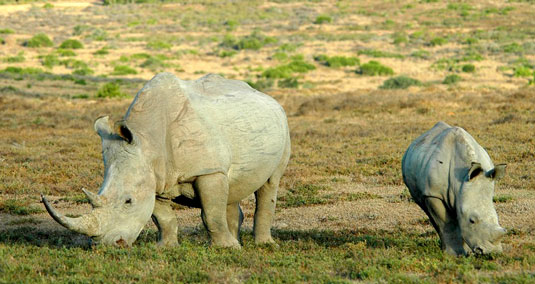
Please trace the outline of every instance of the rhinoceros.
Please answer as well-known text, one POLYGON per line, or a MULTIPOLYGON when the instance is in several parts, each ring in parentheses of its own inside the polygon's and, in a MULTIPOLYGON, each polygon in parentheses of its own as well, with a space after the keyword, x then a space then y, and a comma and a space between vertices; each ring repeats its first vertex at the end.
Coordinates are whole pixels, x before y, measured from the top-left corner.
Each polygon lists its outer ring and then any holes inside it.
POLYGON ((494 165, 488 154, 475 140, 470 134, 460 127, 452 127, 443 122, 439 122, 432 128, 412 142, 402 159, 402 169, 403 179, 414 200, 428 216, 433 226, 440 236, 442 249, 451 255, 484 254, 503 251, 500 240, 507 231, 498 224, 498 218, 493 202, 495 182, 504 176, 506 164, 494 165))
POLYGON ((255 193, 256 203, 253 232, 256 244, 273 243, 271 228, 279 183, 290 157, 290 138, 286 115, 282 107, 272 98, 252 88, 244 82, 209 74, 196 80, 182 80, 169 73, 160 73, 151 79, 137 94, 122 120, 118 121, 111 128, 108 116, 99 118, 94 122, 94 128, 102 140, 102 154, 105 171, 104 180, 97 194, 83 189, 93 207, 91 212, 76 218, 71 218, 56 212, 43 195, 42 200, 47 210, 54 220, 69 229, 92 237, 98 243, 127 246, 134 242, 151 216, 158 229, 158 243, 165 246, 177 245, 178 221, 170 205, 174 202, 201 207, 201 217, 210 235, 213 246, 240 248, 238 238, 243 216, 239 202, 251 194, 255 193))

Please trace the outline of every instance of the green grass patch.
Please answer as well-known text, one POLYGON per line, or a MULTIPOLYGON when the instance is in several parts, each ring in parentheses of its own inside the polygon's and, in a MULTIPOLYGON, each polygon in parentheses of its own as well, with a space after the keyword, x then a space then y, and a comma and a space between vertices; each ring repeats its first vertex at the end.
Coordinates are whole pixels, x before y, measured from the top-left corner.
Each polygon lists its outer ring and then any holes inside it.
POLYGON ((430 52, 426 50, 421 50, 423 49, 419 50, 418 50, 411 53, 411 57, 417 58, 420 59, 429 59, 431 56, 430 52))
POLYGON ((318 15, 315 19, 313 23, 315 24, 319 24, 332 23, 332 18, 330 16, 326 15, 318 15))
POLYGON ((504 203, 509 202, 513 200, 513 197, 511 195, 505 194, 506 195, 502 195, 494 196, 493 198, 493 202, 496 203, 504 203))
POLYGON ((278 41, 275 37, 265 36, 259 32, 255 31, 249 35, 238 39, 228 34, 224 36, 223 41, 218 45, 224 48, 238 50, 258 50, 267 45, 272 44, 278 42, 278 41))
POLYGON ((452 85, 457 83, 461 81, 462 79, 459 75, 455 74, 449 74, 451 75, 447 75, 443 81, 442 84, 452 85))
POLYGON ((372 49, 367 49, 363 50, 359 50, 358 53, 360 55, 366 55, 371 57, 380 58, 395 58, 402 59, 405 57, 404 56, 400 54, 383 51, 372 49))
POLYGON ((63 41, 59 47, 59 48, 66 49, 80 49, 84 48, 83 44, 79 41, 75 39, 68 39, 64 41, 63 41))
POLYGON ((128 97, 128 95, 120 91, 120 85, 114 82, 109 82, 103 85, 98 89, 96 97, 101 98, 121 98, 128 97))
POLYGON ((421 86, 422 84, 419 80, 415 79, 405 76, 401 75, 403 76, 399 76, 391 78, 383 82, 383 84, 378 88, 383 89, 405 89, 411 86, 421 86))
POLYGON ((60 61, 57 55, 53 54, 47 54, 49 55, 40 56, 41 62, 42 65, 49 69, 51 69, 55 66, 60 65, 60 61))
POLYGON ((76 56, 76 54, 73 50, 67 49, 57 49, 56 52, 59 56, 64 57, 72 57, 76 56))
POLYGON ((43 73, 43 70, 39 68, 28 67, 24 68, 18 67, 8 66, 1 72, 6 73, 7 73, 23 75, 28 75, 39 74, 43 73))
POLYGON ((313 184, 298 184, 287 190, 287 194, 279 198, 280 202, 278 206, 284 208, 305 206, 312 205, 325 204, 329 202, 329 199, 322 196, 320 196, 321 191, 329 190, 329 188, 325 186, 313 184))
POLYGON ((441 37, 435 37, 431 39, 429 43, 430 46, 440 46, 445 44, 449 41, 445 38, 441 37))
POLYGON ((315 70, 316 68, 314 65, 303 60, 302 59, 294 58, 292 61, 286 64, 275 67, 268 68, 262 73, 262 77, 274 79, 286 79, 292 77, 294 73, 305 73, 311 70, 315 70))
POLYGON ((474 73, 476 69, 474 65, 472 64, 465 64, 464 66, 463 64, 461 68, 462 72, 469 73, 474 73))
POLYGON ((14 32, 14 30, 7 28, 1 28, 0 30, 0 34, 13 34, 14 32))
POLYGON ((314 60, 319 62, 321 64, 329 67, 336 68, 350 66, 355 66, 360 64, 360 62, 359 58, 355 57, 337 56, 332 56, 330 57, 326 55, 318 55, 314 57, 314 60))
POLYGON ((109 49, 106 47, 102 47, 104 48, 99 49, 92 54, 96 55, 105 55, 109 54, 109 49))
POLYGON ((13 199, 7 199, 9 200, 0 201, 0 212, 15 215, 27 215, 41 213, 45 211, 40 208, 30 205, 29 206, 29 202, 13 199))
POLYGON ((530 68, 525 66, 517 66, 513 68, 514 70, 514 77, 528 77, 532 76, 533 72, 534 71, 530 68))
POLYGON ((358 74, 369 76, 386 76, 393 75, 394 73, 393 69, 387 66, 381 64, 380 62, 376 61, 370 61, 366 63, 360 66, 360 67, 357 71, 358 74))
POLYGON ((9 63, 18 63, 26 61, 25 60, 24 53, 25 52, 21 51, 15 56, 7 57, 2 61, 9 63))
POLYGON ((114 71, 110 74, 115 75, 128 75, 137 74, 138 72, 134 69, 131 67, 124 65, 119 65, 114 67, 114 71))
POLYGON ((161 40, 155 40, 147 43, 146 47, 149 49, 156 50, 171 49, 172 47, 173 46, 169 43, 161 40))
POLYGON ((54 46, 52 41, 46 34, 42 33, 39 33, 35 35, 30 39, 24 43, 25 46, 33 48, 44 47, 50 47, 54 46))
POLYGON ((44 9, 50 9, 54 8, 54 5, 50 3, 45 3, 43 6, 44 9))

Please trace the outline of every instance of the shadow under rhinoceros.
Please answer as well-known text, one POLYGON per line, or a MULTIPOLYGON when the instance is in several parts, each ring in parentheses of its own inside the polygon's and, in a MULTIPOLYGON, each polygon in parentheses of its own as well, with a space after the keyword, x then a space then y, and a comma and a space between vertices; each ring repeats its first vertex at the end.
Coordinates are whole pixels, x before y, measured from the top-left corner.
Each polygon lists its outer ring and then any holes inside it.
POLYGON ((54 248, 71 248, 75 247, 85 249, 90 249, 92 243, 90 238, 61 228, 51 228, 40 226, 25 225, 21 226, 9 226, 0 230, 0 243, 7 244, 26 244, 38 246, 46 246, 54 248))

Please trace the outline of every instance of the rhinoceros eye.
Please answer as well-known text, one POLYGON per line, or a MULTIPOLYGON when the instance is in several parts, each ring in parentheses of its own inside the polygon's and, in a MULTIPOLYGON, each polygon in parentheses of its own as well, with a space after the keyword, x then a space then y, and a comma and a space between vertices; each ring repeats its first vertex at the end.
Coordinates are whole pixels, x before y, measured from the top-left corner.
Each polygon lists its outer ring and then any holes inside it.
POLYGON ((469 221, 471 224, 475 224, 475 220, 472 218, 470 218, 469 221))

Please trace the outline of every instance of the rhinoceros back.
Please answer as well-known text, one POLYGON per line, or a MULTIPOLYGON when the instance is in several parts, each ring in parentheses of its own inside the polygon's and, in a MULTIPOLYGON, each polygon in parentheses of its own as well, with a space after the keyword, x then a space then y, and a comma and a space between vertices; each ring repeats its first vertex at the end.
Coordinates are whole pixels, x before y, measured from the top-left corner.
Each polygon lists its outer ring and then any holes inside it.
POLYGON ((443 199, 449 203, 454 201, 454 194, 464 181, 472 162, 476 162, 481 163, 484 170, 487 171, 494 167, 486 151, 476 142, 474 138, 463 129, 458 127, 452 127, 443 122, 439 122, 431 129, 419 137, 410 145, 403 158, 402 163, 403 178, 413 197, 417 203, 422 203, 425 196, 432 196, 443 199))

